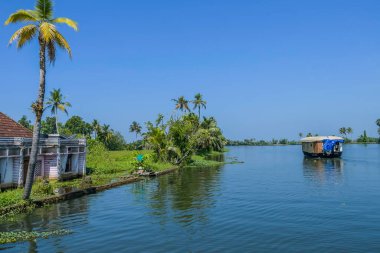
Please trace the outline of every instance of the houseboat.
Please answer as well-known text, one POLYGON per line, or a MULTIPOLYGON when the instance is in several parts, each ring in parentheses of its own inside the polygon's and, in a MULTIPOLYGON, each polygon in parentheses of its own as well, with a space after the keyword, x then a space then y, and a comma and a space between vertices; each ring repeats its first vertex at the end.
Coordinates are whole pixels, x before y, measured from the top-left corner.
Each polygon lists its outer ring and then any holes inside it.
POLYGON ((308 137, 301 139, 302 146, 302 150, 305 156, 314 157, 339 157, 342 155, 344 139, 340 137, 332 136, 316 136, 312 137, 308 137))
MULTIPOLYGON (((64 179, 77 177, 86 173, 86 139, 69 138, 55 134, 53 135, 41 135, 38 152, 37 165, 35 171, 35 178, 58 179, 64 179)), ((28 129, 19 124, 4 114, 0 112, 0 188, 21 187, 24 185, 27 173, 32 141, 32 132, 28 129)))

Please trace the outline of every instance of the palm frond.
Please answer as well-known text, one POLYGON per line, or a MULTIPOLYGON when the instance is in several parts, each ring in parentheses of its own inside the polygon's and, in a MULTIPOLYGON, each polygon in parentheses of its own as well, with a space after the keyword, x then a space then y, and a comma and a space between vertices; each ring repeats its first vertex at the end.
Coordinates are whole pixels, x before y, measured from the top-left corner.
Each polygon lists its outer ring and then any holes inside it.
POLYGON ((68 18, 60 17, 58 18, 54 18, 56 19, 51 20, 51 22, 56 23, 62 23, 67 25, 72 28, 76 31, 79 31, 77 22, 74 21, 68 18))
POLYGON ((21 48, 26 42, 31 40, 35 36, 37 31, 37 27, 35 25, 31 24, 23 27, 18 30, 12 35, 10 41, 9 39, 9 44, 11 44, 15 41, 18 40, 17 48, 21 48))
POLYGON ((56 50, 55 46, 54 41, 49 41, 46 45, 48 52, 48 56, 50 63, 54 63, 56 58, 56 50))
POLYGON ((60 48, 61 46, 61 48, 66 50, 68 53, 71 59, 71 56, 72 58, 71 50, 70 46, 64 37, 56 30, 55 31, 55 41, 60 48))
POLYGON ((54 41, 55 39, 55 35, 56 29, 54 25, 50 23, 46 22, 42 22, 40 25, 40 39, 42 39, 47 45, 50 41, 54 41))
POLYGON ((11 23, 24 22, 34 22, 38 21, 38 17, 36 12, 32 10, 19 10, 14 13, 11 14, 5 22, 5 25, 7 25, 11 23))
POLYGON ((51 20, 53 13, 53 4, 51 0, 37 0, 37 2, 35 8, 36 11, 40 19, 47 20, 51 20))

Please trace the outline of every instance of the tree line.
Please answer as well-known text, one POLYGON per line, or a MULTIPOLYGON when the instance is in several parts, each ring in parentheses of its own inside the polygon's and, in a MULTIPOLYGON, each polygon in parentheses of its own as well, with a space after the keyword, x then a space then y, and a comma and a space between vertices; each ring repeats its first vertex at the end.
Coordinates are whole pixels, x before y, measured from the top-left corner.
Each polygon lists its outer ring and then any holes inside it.
MULTIPOLYGON (((50 108, 52 116, 48 116, 41 121, 41 134, 59 134, 67 136, 71 136, 82 137, 103 145, 108 150, 139 149, 152 149, 155 155, 155 159, 170 162, 174 164, 182 164, 188 162, 191 156, 196 153, 205 153, 213 151, 222 151, 226 142, 226 140, 214 117, 201 117, 201 109, 206 109, 207 102, 203 99, 203 96, 199 93, 194 96, 194 100, 187 100, 184 96, 171 100, 175 102, 174 109, 181 114, 172 114, 166 122, 164 115, 160 113, 157 117, 154 122, 149 121, 145 123, 145 132, 143 132, 143 128, 138 122, 133 121, 129 127, 129 131, 136 134, 136 138, 141 135, 142 139, 128 144, 120 132, 113 130, 108 124, 100 124, 99 120, 95 119, 91 122, 86 122, 81 116, 72 116, 64 123, 58 122, 58 112, 61 111, 68 114, 68 107, 72 107, 70 103, 66 101, 60 90, 55 89, 50 94, 46 108, 50 108)), ((18 122, 25 127, 33 129, 31 122, 25 115, 18 122)))

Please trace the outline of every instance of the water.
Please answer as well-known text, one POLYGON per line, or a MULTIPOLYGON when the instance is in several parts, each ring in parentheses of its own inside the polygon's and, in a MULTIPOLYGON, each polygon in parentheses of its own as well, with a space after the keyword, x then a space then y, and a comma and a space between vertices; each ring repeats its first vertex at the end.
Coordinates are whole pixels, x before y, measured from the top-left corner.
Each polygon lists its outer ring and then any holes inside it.
POLYGON ((100 193, 39 209, 17 221, 0 224, 0 231, 34 230, 41 231, 48 231, 56 229, 72 229, 73 234, 34 241, 0 246, 11 252, 224 252, 380 252, 380 145, 346 145, 342 159, 304 159, 299 146, 269 147, 231 147, 226 157, 236 157, 246 163, 223 166, 215 169, 189 169, 155 179, 124 186, 100 193))

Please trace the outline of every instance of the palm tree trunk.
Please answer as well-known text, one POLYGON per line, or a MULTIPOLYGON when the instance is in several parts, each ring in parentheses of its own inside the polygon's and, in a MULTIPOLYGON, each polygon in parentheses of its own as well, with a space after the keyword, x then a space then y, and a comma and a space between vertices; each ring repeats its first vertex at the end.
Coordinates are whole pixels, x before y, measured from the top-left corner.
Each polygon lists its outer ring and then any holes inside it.
POLYGON ((30 157, 27 174, 26 182, 24 191, 23 195, 23 199, 26 200, 30 198, 30 196, 34 179, 34 174, 37 162, 38 148, 39 150, 38 144, 39 144, 41 124, 41 120, 43 112, 44 101, 45 91, 46 63, 46 47, 44 42, 39 38, 40 52, 39 51, 40 59, 40 79, 38 97, 36 102, 33 106, 34 111, 36 116, 35 121, 33 132, 33 136, 30 157))
POLYGON ((58 122, 58 119, 57 106, 55 109, 56 124, 56 131, 59 136, 58 122))
POLYGON ((200 107, 198 107, 198 111, 199 121, 200 119, 200 107))

